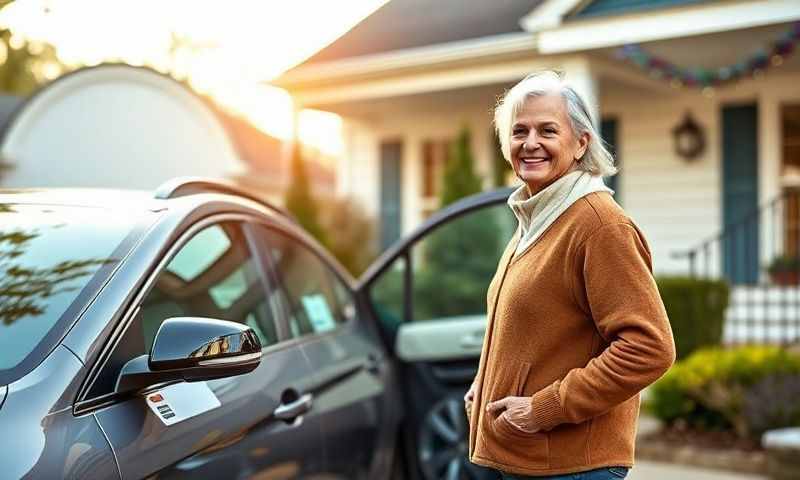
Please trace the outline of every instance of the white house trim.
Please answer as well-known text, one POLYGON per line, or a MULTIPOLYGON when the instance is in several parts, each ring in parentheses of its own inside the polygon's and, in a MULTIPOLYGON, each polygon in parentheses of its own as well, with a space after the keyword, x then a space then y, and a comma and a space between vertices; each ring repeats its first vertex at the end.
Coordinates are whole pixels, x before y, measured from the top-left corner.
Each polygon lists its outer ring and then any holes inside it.
POLYGON ((316 83, 322 78, 326 81, 344 81, 350 78, 387 72, 402 69, 435 65, 446 63, 512 54, 536 51, 536 38, 528 32, 517 32, 480 38, 393 51, 301 66, 294 69, 272 82, 275 85, 286 88, 316 83))
POLYGON ((567 23, 553 29, 538 32, 538 49, 541 54, 553 54, 596 49, 620 45, 749 28, 800 20, 800 11, 797 0, 758 0, 733 3, 725 2, 696 5, 656 12, 651 11, 596 19, 579 20, 567 23))
POLYGON ((468 65, 413 72, 384 78, 367 80, 314 88, 294 88, 291 94, 296 104, 312 108, 340 103, 441 91, 517 81, 532 71, 548 68, 559 68, 572 57, 554 56, 552 57, 536 57, 505 61, 498 61, 477 65, 468 65))
POLYGON ((537 32, 541 30, 554 28, 561 25, 563 17, 586 0, 548 0, 537 6, 533 11, 520 19, 520 25, 525 30, 529 32, 537 32))

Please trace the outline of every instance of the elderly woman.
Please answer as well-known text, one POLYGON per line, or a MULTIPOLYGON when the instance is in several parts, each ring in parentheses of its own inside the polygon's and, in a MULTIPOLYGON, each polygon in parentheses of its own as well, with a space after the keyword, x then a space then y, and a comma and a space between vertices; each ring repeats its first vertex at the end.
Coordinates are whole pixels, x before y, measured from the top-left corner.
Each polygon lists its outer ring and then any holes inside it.
POLYGON ((659 378, 673 364, 675 352, 670 326, 652 274, 651 253, 643 234, 613 199, 601 178, 616 173, 612 158, 595 129, 585 102, 558 74, 549 71, 529 76, 508 91, 495 110, 495 122, 503 153, 523 185, 507 200, 520 225, 507 247, 488 290, 488 322, 478 373, 465 399, 470 421, 469 453, 471 462, 497 469, 505 479, 550 478, 612 479, 625 477, 633 463, 640 390, 659 378))

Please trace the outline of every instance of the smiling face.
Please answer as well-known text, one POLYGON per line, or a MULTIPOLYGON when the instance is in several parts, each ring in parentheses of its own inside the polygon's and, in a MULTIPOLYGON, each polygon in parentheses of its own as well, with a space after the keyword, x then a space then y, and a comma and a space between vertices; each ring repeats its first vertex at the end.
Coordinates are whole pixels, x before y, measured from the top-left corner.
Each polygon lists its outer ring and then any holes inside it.
POLYGON ((565 174, 577 168, 577 162, 584 154, 589 142, 589 134, 585 133, 578 137, 573 133, 564 100, 557 92, 541 96, 528 97, 513 120, 511 128, 510 149, 511 163, 516 174, 528 187, 532 196, 565 174))

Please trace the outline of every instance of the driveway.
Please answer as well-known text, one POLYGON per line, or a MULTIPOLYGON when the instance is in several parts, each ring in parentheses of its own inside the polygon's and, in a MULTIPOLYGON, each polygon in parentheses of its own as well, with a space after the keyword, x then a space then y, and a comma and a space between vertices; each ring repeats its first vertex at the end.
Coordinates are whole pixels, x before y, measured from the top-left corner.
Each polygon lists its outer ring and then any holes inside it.
POLYGON ((766 476, 750 474, 740 474, 726 471, 705 469, 697 467, 637 460, 636 464, 627 477, 628 480, 673 480, 677 479, 684 480, 767 480, 766 476))

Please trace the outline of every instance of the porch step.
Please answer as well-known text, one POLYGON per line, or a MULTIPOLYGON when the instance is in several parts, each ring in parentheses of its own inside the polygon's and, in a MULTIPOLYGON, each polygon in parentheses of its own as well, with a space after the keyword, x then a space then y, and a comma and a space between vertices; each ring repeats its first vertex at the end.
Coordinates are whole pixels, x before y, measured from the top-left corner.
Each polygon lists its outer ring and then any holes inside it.
POLYGON ((800 287, 794 286, 757 285, 755 286, 736 286, 732 288, 730 302, 726 315, 723 331, 723 343, 758 343, 779 344, 800 342, 800 287))

